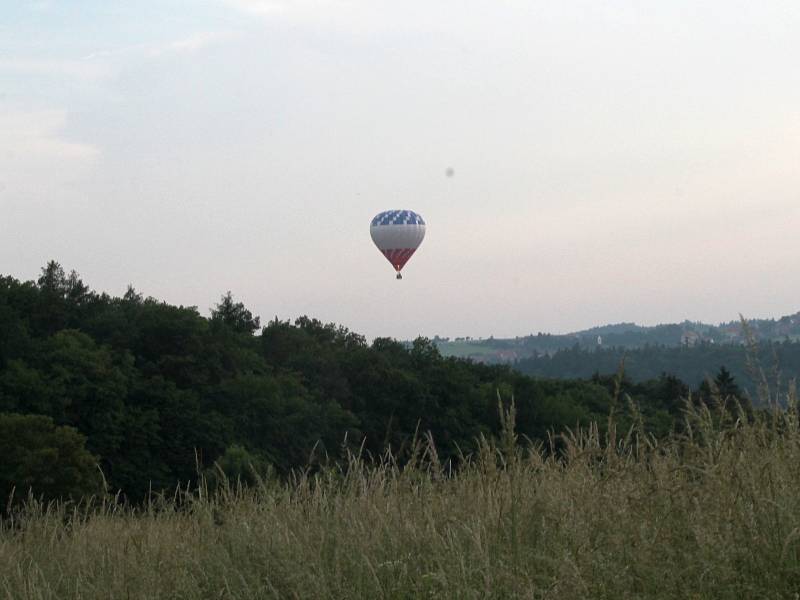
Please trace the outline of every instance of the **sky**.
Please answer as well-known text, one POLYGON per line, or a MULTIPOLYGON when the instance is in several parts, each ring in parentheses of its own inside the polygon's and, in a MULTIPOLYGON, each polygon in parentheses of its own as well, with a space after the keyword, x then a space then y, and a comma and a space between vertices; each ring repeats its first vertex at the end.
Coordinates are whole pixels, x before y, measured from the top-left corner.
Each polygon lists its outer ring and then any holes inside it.
POLYGON ((372 337, 450 336, 507 337, 542 332, 561 333, 623 320, 646 324, 698 320, 715 323, 745 317, 777 317, 800 310, 800 5, 794 1, 500 0, 136 0, 0 0, 0 273, 30 281, 50 258, 75 271, 95 290, 121 296, 129 284, 145 295, 208 312, 228 289, 260 317, 290 319, 306 314, 372 337), (369 238, 369 221, 387 209, 412 209, 427 220, 427 237, 399 280, 369 238))

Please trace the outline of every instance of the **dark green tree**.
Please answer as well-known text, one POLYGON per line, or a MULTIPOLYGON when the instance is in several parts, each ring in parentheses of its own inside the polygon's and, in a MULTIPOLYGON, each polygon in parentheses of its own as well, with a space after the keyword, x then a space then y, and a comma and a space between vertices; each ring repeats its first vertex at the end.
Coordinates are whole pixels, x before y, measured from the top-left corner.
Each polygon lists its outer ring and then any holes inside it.
POLYGON ((752 406, 748 397, 744 395, 728 369, 722 366, 713 379, 708 378, 701 383, 698 392, 698 399, 711 407, 719 407, 735 416, 740 406, 748 416, 752 416, 752 406))
POLYGON ((211 320, 213 324, 221 323, 240 333, 247 333, 252 334, 260 328, 260 318, 254 315, 240 302, 234 302, 232 294, 229 290, 221 299, 221 300, 211 312, 211 320))
POLYGON ((102 477, 95 458, 85 448, 86 438, 71 427, 56 426, 51 418, 40 415, 27 415, 0 413, 0 507, 4 510, 8 508, 13 493, 13 502, 21 502, 30 494, 45 500, 70 499, 76 500, 86 496, 103 493, 102 477))

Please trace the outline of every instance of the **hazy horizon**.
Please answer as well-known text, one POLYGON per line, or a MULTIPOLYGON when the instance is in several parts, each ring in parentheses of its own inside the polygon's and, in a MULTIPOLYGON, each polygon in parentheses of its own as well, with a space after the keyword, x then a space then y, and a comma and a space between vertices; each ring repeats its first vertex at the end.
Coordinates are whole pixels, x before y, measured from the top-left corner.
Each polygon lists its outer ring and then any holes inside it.
POLYGON ((264 320, 310 315, 369 336, 515 337, 541 332, 566 333, 610 323, 728 322, 739 317, 775 318, 799 311, 794 273, 800 265, 794 224, 800 216, 800 80, 795 57, 800 56, 800 4, 788 2, 675 2, 644 7, 638 2, 409 2, 313 0, 223 0, 142 2, 119 6, 92 0, 63 3, 40 0, 0 8, 0 273, 33 280, 50 258, 78 272, 92 288, 121 296, 129 283, 146 295, 208 311, 228 289, 264 320), (369 238, 371 217, 390 208, 409 208, 425 216, 428 235, 399 282, 369 238))

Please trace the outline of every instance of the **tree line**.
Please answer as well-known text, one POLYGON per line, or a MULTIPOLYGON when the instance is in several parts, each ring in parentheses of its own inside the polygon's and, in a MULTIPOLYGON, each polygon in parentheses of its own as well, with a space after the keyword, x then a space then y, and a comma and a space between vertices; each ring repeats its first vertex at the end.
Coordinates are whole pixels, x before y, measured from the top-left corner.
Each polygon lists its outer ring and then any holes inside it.
POLYGON ((443 357, 431 341, 421 337, 409 345, 389 338, 366 339, 344 327, 303 316, 292 322, 275 319, 265 325, 228 291, 205 318, 196 307, 176 306, 141 295, 131 286, 121 298, 91 290, 74 271, 68 274, 57 262, 49 262, 35 282, 0 275, 0 455, 0 508, 29 489, 46 497, 77 497, 106 490, 138 503, 150 493, 192 483, 203 473, 213 474, 217 467, 246 478, 259 470, 286 473, 295 468, 338 460, 347 448, 376 455, 389 448, 401 458, 417 437, 430 434, 443 461, 472 453, 479 438, 499 433, 498 398, 516 403, 518 432, 534 440, 546 440, 549 431, 604 421, 622 392, 640 403, 647 425, 658 435, 673 429, 690 388, 676 378, 664 375, 644 383, 600 375, 580 380, 535 379, 511 368, 443 357))
POLYGON ((611 347, 592 349, 575 346, 549 354, 541 354, 518 360, 514 367, 528 376, 555 378, 588 378, 597 373, 611 373, 624 361, 626 374, 635 381, 646 381, 667 373, 698 386, 718 373, 723 365, 737 381, 754 395, 756 390, 766 382, 774 396, 775 389, 800 376, 800 342, 787 339, 782 341, 764 340, 747 344, 715 343, 704 342, 693 346, 678 346, 650 345, 640 348, 611 347))

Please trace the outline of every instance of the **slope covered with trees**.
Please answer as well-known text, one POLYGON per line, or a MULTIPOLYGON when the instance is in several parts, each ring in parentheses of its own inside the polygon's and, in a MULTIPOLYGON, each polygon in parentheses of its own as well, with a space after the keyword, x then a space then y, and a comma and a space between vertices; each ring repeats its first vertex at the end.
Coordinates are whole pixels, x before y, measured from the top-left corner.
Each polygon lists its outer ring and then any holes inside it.
POLYGON ((0 276, 0 431, 19 446, 20 461, 3 461, 0 476, 3 495, 13 487, 69 497, 97 491, 100 471, 111 491, 120 490, 130 500, 142 499, 150 490, 168 489, 212 470, 215 462, 239 472, 251 464, 284 472, 296 467, 337 459, 345 445, 375 454, 389 447, 401 457, 415 436, 432 435, 443 461, 471 451, 480 435, 493 435, 498 429, 497 396, 517 399, 519 432, 535 439, 546 437, 546 431, 605 418, 613 396, 600 382, 535 380, 502 366, 490 366, 442 357, 433 343, 419 338, 411 346, 383 337, 368 343, 364 337, 338 326, 303 317, 292 323, 276 320, 262 327, 258 318, 228 293, 206 318, 194 307, 173 306, 139 294, 131 287, 122 298, 92 291, 75 272, 68 273, 51 261, 36 282, 0 276), (71 474, 61 485, 48 482, 41 461, 68 459, 61 467, 71 474), (91 473, 86 464, 100 465, 91 473))
POLYGON ((131 287, 122 298, 94 292, 74 272, 67 274, 56 262, 50 262, 35 283, 0 276, 0 432, 15 445, 0 468, 0 493, 5 500, 14 487, 56 497, 96 493, 104 479, 108 488, 135 502, 150 492, 192 482, 202 473, 213 475, 218 464, 231 476, 252 477, 251 469, 281 472, 337 460, 347 447, 376 455, 389 448, 402 460, 416 436, 434 439, 442 462, 471 453, 481 436, 493 436, 499 431, 498 398, 516 403, 518 433, 534 440, 546 440, 549 432, 595 421, 604 423, 613 405, 627 395, 640 404, 647 426, 658 435, 667 433, 678 419, 689 387, 671 376, 642 383, 597 376, 583 380, 534 379, 508 367, 442 357, 435 344, 423 337, 409 344, 386 338, 368 340, 342 327, 303 316, 292 322, 276 320, 265 325, 228 292, 205 318, 195 307, 174 306, 140 295, 131 287), (61 473, 56 481, 48 474, 47 464, 56 465, 61 473))
POLYGON ((763 341, 752 345, 702 343, 695 346, 672 347, 660 346, 649 346, 637 349, 607 348, 593 351, 576 346, 548 355, 544 354, 517 361, 514 366, 523 373, 531 376, 553 378, 590 378, 596 373, 608 374, 616 372, 624 358, 625 374, 634 381, 647 381, 667 373, 693 385, 699 385, 708 378, 716 375, 721 367, 725 367, 742 387, 755 397, 759 388, 766 382, 774 397, 776 388, 784 387, 785 383, 800 376, 800 343, 791 341, 763 341))

